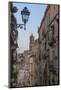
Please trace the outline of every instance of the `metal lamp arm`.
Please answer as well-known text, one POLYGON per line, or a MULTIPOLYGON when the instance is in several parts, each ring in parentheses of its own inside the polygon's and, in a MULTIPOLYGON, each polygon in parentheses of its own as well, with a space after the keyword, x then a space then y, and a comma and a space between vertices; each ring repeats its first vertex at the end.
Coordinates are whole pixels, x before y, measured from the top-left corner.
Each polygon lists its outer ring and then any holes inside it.
POLYGON ((18 28, 22 29, 24 25, 25 24, 17 24, 17 28, 18 28))

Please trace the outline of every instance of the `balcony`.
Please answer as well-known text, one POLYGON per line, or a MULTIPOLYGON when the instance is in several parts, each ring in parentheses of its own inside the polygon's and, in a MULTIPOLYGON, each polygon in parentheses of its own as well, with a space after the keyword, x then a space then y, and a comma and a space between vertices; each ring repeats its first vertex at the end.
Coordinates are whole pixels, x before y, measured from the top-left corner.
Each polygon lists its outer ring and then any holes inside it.
POLYGON ((12 44, 10 48, 11 50, 14 49, 18 48, 18 44, 17 43, 13 43, 15 44, 12 44))
POLYGON ((49 39, 48 42, 49 46, 53 46, 54 44, 55 42, 56 44, 56 41, 54 37, 53 37, 49 39))
POLYGON ((58 74, 58 73, 59 65, 58 67, 59 63, 58 65, 58 59, 56 55, 53 60, 49 62, 49 67, 50 71, 56 74, 58 74))
POLYGON ((46 49, 43 53, 43 59, 46 59, 49 55, 48 56, 48 51, 46 49))

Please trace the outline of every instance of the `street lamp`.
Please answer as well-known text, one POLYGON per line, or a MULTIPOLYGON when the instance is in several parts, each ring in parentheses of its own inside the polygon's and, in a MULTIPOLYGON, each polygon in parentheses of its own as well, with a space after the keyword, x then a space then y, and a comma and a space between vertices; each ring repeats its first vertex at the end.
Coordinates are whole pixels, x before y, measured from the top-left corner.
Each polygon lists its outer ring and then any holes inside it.
POLYGON ((25 8, 21 11, 22 19, 23 23, 24 21, 24 30, 26 30, 26 24, 28 21, 30 13, 28 9, 26 8, 28 7, 24 7, 25 8))
POLYGON ((30 13, 28 9, 26 8, 28 7, 24 7, 24 8, 21 12, 22 20, 24 24, 22 24, 17 24, 17 28, 20 28, 18 27, 22 28, 23 25, 24 25, 24 30, 26 30, 26 24, 28 21, 30 13))

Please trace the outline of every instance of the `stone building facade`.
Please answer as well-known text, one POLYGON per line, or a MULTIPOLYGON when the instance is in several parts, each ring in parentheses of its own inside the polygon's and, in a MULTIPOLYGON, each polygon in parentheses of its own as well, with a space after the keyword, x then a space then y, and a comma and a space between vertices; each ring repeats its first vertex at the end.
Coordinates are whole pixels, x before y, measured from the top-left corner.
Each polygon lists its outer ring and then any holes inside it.
POLYGON ((34 73, 33 71, 34 75, 34 82, 33 86, 38 85, 40 84, 39 79, 40 81, 39 76, 39 40, 37 39, 35 40, 33 35, 31 35, 30 38, 30 47, 29 48, 31 53, 31 57, 35 60, 33 61, 34 69, 34 73))
POLYGON ((57 5, 48 5, 46 9, 45 13, 40 26, 38 29, 39 37, 39 54, 40 66, 39 64, 40 68, 39 72, 40 74, 40 84, 43 85, 55 85, 59 84, 59 6, 57 5))
POLYGON ((23 54, 18 54, 17 57, 17 87, 23 86, 25 81, 24 82, 25 70, 25 59, 23 54))
POLYGON ((16 25, 17 27, 17 22, 15 17, 14 14, 14 13, 18 12, 17 11, 16 7, 14 7, 12 2, 9 2, 9 42, 10 40, 9 45, 9 50, 10 48, 9 52, 10 50, 9 55, 10 56, 9 59, 10 57, 9 66, 10 64, 9 68, 10 72, 9 73, 9 87, 16 87, 16 82, 17 78, 16 73, 16 68, 17 54, 17 50, 16 50, 18 46, 17 41, 18 33, 17 29, 16 25))
POLYGON ((17 77, 17 87, 30 86, 31 86, 32 80, 31 81, 31 76, 33 69, 32 67, 31 69, 31 67, 33 63, 30 58, 31 55, 29 50, 25 50, 27 51, 23 51, 25 52, 21 54, 18 54, 17 59, 17 72, 18 70, 17 77))
POLYGON ((17 71, 19 72, 17 73, 17 87, 23 87, 23 86, 34 86, 39 84, 39 73, 38 74, 39 56, 38 55, 40 54, 38 53, 39 51, 38 48, 39 48, 38 39, 37 40, 34 39, 34 36, 32 35, 30 36, 30 46, 29 46, 29 50, 24 51, 24 53, 21 54, 18 54, 18 56, 17 56, 17 61, 18 63, 17 63, 17 71), (22 66, 22 63, 23 63, 23 66, 22 66), (21 62, 23 62, 21 63, 21 62), (22 67, 24 67, 22 68, 22 67), (21 67, 21 68, 20 67, 21 67), (19 73, 20 72, 20 73, 19 73), (23 75, 22 74, 23 74, 23 75), (21 76, 22 75, 22 76, 21 76))

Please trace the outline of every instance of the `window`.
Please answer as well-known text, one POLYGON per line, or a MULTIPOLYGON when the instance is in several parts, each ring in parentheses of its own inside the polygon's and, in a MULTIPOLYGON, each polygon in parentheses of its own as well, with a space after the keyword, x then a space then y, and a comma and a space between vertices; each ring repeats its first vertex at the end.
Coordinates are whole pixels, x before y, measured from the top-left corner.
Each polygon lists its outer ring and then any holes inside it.
POLYGON ((54 37, 54 25, 51 26, 52 34, 54 37))
POLYGON ((51 25, 49 29, 49 33, 48 38, 50 40, 52 40, 54 36, 54 25, 51 25))
POLYGON ((42 37, 42 33, 40 31, 39 36, 40 39, 39 39, 41 43, 42 37))
POLYGON ((49 41, 52 39, 52 30, 50 29, 48 37, 49 41))

